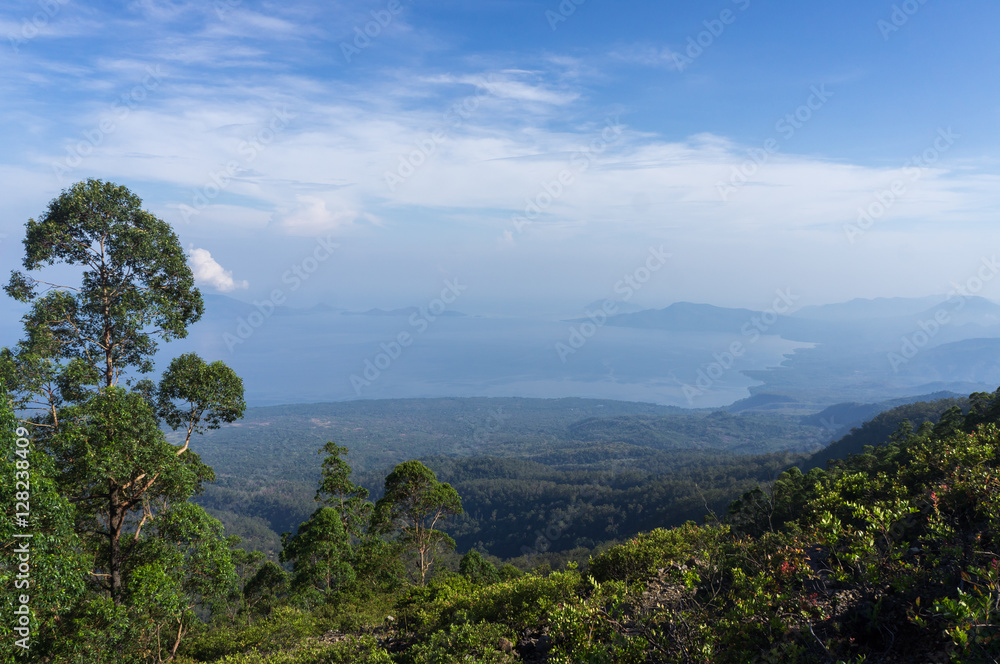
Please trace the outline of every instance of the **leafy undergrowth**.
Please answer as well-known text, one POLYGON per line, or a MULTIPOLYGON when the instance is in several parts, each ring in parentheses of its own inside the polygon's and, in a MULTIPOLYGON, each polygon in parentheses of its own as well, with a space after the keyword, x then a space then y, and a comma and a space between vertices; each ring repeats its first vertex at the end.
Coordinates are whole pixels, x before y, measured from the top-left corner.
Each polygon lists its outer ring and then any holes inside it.
POLYGON ((941 425, 896 433, 888 444, 805 475, 793 468, 770 487, 747 493, 731 507, 726 523, 695 524, 643 534, 593 558, 585 573, 573 568, 551 573, 501 576, 477 563, 476 574, 441 573, 424 587, 395 590, 344 634, 335 627, 351 624, 344 613, 359 610, 343 597, 311 611, 279 608, 251 625, 209 632, 192 641, 181 662, 273 663, 394 662, 399 664, 544 662, 621 664, 663 662, 745 663, 750 662, 994 662, 1000 656, 1000 432, 995 424, 953 415, 941 425))

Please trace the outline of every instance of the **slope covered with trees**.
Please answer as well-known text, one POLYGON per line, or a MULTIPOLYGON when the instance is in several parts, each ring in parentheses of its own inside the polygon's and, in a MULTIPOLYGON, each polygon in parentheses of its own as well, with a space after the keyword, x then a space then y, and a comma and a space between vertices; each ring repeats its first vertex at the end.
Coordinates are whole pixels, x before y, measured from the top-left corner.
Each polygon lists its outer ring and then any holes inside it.
POLYGON ((723 520, 648 531, 593 556, 586 567, 524 573, 469 551, 454 572, 440 567, 426 584, 355 582, 328 593, 321 602, 307 605, 294 592, 271 598, 270 611, 244 623, 209 630, 191 642, 181 662, 272 662, 532 662, 992 662, 1000 654, 1000 442, 1000 393, 971 395, 971 411, 895 435, 884 444, 807 474, 794 467, 773 483, 749 491, 731 505, 723 520))
POLYGON ((916 429, 926 422, 936 423, 950 409, 956 408, 963 412, 968 411, 970 404, 968 398, 945 398, 935 400, 902 405, 877 414, 859 427, 854 428, 840 439, 813 454, 811 458, 802 465, 804 471, 816 467, 825 467, 829 461, 846 457, 852 454, 862 453, 867 446, 875 446, 883 443, 902 426, 916 429))
POLYGON ((315 452, 330 439, 351 450, 347 456, 359 483, 377 500, 385 477, 398 463, 417 458, 465 492, 466 514, 448 528, 462 550, 480 544, 484 551, 503 556, 518 555, 523 547, 535 548, 536 533, 559 519, 567 525, 545 545, 554 552, 593 544, 606 539, 625 537, 651 525, 675 525, 704 514, 707 508, 724 510, 729 501, 759 481, 771 480, 800 454, 818 449, 829 433, 819 425, 802 425, 796 416, 750 412, 734 415, 720 411, 687 411, 649 404, 583 399, 537 399, 478 398, 368 401, 248 409, 242 421, 206 434, 199 442, 199 453, 217 477, 196 500, 249 545, 278 559, 281 532, 292 531, 316 509, 313 502, 320 461, 315 452), (563 519, 569 506, 579 518, 563 519))

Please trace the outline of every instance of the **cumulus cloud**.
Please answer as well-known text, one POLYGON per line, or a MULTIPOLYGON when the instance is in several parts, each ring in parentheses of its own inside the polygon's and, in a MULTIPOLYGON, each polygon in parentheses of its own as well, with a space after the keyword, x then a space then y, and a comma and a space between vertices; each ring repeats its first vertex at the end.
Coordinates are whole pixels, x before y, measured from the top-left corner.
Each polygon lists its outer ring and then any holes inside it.
POLYGON ((190 263, 196 280, 221 292, 228 292, 239 289, 248 289, 249 281, 234 281, 231 270, 225 270, 212 256, 208 250, 192 247, 189 251, 190 263))

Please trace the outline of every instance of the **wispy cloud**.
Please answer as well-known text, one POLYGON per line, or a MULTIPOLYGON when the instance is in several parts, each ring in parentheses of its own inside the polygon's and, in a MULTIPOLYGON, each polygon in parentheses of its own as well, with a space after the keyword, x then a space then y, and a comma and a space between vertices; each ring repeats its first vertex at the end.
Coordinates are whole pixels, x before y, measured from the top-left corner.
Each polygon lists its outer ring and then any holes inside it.
MULTIPOLYGON (((689 15, 669 25, 653 2, 634 15, 590 4, 554 35, 537 11, 537 35, 492 3, 441 12, 408 2, 350 64, 339 48, 387 6, 385 0, 277 4, 248 0, 194 1, 139 0, 111 13, 104 5, 67 2, 20 54, 7 53, 0 83, 0 119, 19 129, 0 136, 0 160, 8 235, 67 184, 53 177, 53 166, 78 153, 84 157, 67 178, 97 177, 128 183, 160 214, 204 247, 221 237, 277 244, 328 231, 371 240, 380 252, 461 254, 444 250, 458 233, 467 245, 494 252, 511 218, 568 169, 573 180, 504 257, 531 255, 541 273, 572 241, 599 264, 606 248, 653 237, 706 244, 696 258, 703 266, 719 259, 703 234, 720 243, 739 236, 743 262, 765 272, 755 255, 793 256, 805 246, 852 251, 882 268, 874 248, 896 255, 888 236, 912 238, 913 253, 967 239, 972 247, 987 241, 983 222, 1000 214, 996 167, 988 150, 947 153, 915 182, 855 248, 844 243, 842 230, 899 172, 909 150, 920 150, 944 117, 978 146, 989 135, 961 128, 962 107, 940 107, 932 117, 911 103, 903 124, 888 111, 907 70, 894 71, 869 90, 878 58, 843 64, 849 79, 804 57, 792 83, 760 64, 799 50, 751 35, 752 25, 726 33, 725 41, 688 76, 675 76, 674 50, 705 17, 703 8, 668 10, 689 15), (842 80, 835 102, 722 201, 716 183, 730 180, 808 87, 823 80, 842 80), (842 149, 841 141, 889 116, 912 133, 878 154, 842 149), (113 131, 97 131, 152 66, 163 72, 162 82, 115 122, 113 131), (578 169, 573 158, 592 151, 610 117, 626 125, 620 137, 578 169), (402 164, 410 175, 392 188, 385 181, 402 164), (609 13, 601 31, 586 28, 602 10, 609 13), (502 31, 518 40, 497 39, 485 27, 502 31), (288 114, 291 120, 272 126, 276 113, 288 114)), ((0 7, 0 37, 38 9, 37 0, 0 7)), ((244 284, 219 267, 201 277, 227 289, 244 284)), ((230 269, 257 284, 257 266, 234 254, 230 269)), ((969 108, 995 107, 980 85, 969 108)), ((948 99, 947 88, 925 98, 948 99)), ((907 279, 922 278, 914 266, 907 279)), ((805 32, 794 32, 796 49, 805 32)))

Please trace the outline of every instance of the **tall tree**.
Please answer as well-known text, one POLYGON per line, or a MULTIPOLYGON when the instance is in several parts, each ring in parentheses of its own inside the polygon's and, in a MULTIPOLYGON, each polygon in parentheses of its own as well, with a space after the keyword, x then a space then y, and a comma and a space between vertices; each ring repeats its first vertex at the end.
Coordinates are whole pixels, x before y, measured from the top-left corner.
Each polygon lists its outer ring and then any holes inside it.
POLYGON ((364 527, 370 519, 372 504, 367 501, 369 493, 367 489, 356 485, 349 479, 353 469, 343 458, 349 452, 348 448, 339 445, 329 440, 319 452, 328 454, 322 463, 320 484, 316 496, 316 500, 336 509, 340 514, 347 532, 356 538, 361 536, 364 527))
POLYGON ((141 200, 123 186, 91 179, 73 186, 51 202, 42 218, 28 220, 23 265, 28 272, 57 263, 83 267, 82 283, 78 286, 59 285, 15 270, 5 291, 15 299, 33 305, 24 322, 28 333, 27 348, 46 356, 83 362, 74 366, 75 375, 65 377, 69 385, 96 382, 107 388, 117 384, 123 373, 133 367, 143 374, 152 371, 157 336, 165 341, 186 336, 187 327, 201 317, 204 305, 179 241, 168 224, 141 208, 141 200))
POLYGON ((397 465, 386 479, 384 496, 376 503, 372 519, 373 528, 378 532, 386 534, 395 532, 401 544, 415 554, 420 584, 424 585, 436 553, 441 547, 455 549, 455 541, 444 532, 437 529, 448 516, 462 514, 461 498, 450 484, 438 482, 434 472, 418 461, 412 460, 397 465))
POLYGON ((282 537, 283 548, 281 558, 283 562, 293 561, 292 591, 313 593, 327 593, 355 580, 358 566, 357 553, 353 545, 365 539, 364 527, 370 516, 373 505, 367 501, 368 491, 350 481, 352 469, 343 458, 349 450, 331 441, 318 451, 327 454, 321 466, 321 477, 315 500, 324 504, 300 525, 295 536, 285 532, 282 537))
MULTIPOLYGON (((140 199, 123 186, 92 179, 72 186, 51 202, 42 218, 28 220, 23 265, 25 272, 13 272, 5 291, 31 308, 24 317, 25 337, 15 348, 0 351, 0 377, 9 381, 18 408, 36 408, 36 414, 22 422, 31 431, 37 447, 53 461, 55 482, 75 507, 76 531, 94 561, 89 575, 93 587, 117 606, 142 596, 129 586, 149 578, 149 550, 167 551, 145 539, 184 536, 186 531, 166 528, 174 514, 187 513, 181 506, 214 474, 189 447, 192 434, 239 418, 244 410, 242 381, 222 363, 206 364, 194 354, 177 358, 166 371, 159 386, 138 377, 152 371, 157 341, 182 338, 203 312, 203 302, 177 237, 167 223, 142 209, 140 199), (60 284, 40 273, 44 267, 73 265, 80 274, 79 283, 60 284), (162 421, 186 434, 181 445, 168 443, 158 424, 162 421)), ((200 550, 216 549, 204 543, 222 534, 213 524, 200 529, 200 550)), ((187 572, 169 567, 174 555, 161 558, 162 569, 180 580, 187 572)), ((232 577, 223 561, 212 567, 226 578, 232 577)), ((194 587, 181 581, 182 592, 194 587)), ((179 559, 194 561, 187 553, 179 559)))

